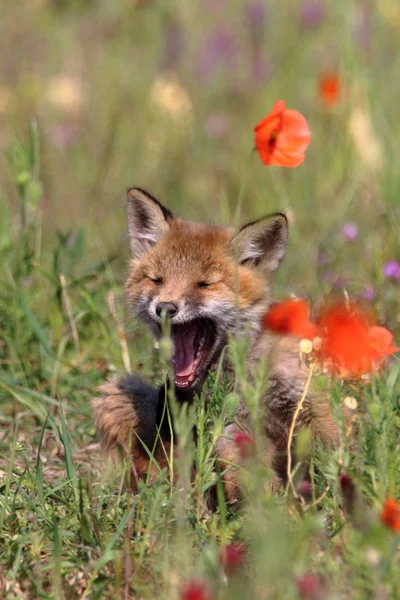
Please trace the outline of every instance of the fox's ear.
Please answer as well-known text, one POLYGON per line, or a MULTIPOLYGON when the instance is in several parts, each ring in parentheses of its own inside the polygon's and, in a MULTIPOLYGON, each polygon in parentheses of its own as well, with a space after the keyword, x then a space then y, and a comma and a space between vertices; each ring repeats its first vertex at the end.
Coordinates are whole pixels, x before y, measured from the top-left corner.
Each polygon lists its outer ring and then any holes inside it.
POLYGON ((277 213, 253 222, 249 223, 242 228, 234 242, 238 244, 239 258, 239 264, 251 268, 257 269, 267 274, 273 273, 278 267, 285 254, 288 237, 288 224, 286 216, 281 213, 277 213))
POLYGON ((128 227, 131 251, 134 258, 140 257, 149 251, 163 236, 167 232, 174 217, 172 213, 158 202, 157 200, 145 191, 139 188, 129 188, 127 195, 127 205, 128 227))

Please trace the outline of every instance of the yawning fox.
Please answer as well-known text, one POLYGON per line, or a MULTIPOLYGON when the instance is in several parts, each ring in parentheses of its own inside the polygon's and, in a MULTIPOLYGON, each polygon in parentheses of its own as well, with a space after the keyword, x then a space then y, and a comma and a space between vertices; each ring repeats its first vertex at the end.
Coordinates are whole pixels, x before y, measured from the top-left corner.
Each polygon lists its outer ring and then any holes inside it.
MULTIPOLYGON (((278 213, 247 224, 236 234, 234 229, 185 221, 178 218, 143 189, 133 188, 128 191, 128 227, 132 257, 126 289, 129 304, 136 316, 147 325, 156 339, 160 339, 162 319, 166 313, 169 320, 173 346, 174 383, 178 402, 191 402, 200 392, 209 372, 218 365, 229 336, 242 333, 250 337, 247 364, 250 373, 259 360, 268 363, 269 382, 264 400, 265 418, 266 455, 282 481, 286 478, 286 451, 289 429, 295 408, 302 395, 307 377, 307 369, 299 363, 298 340, 290 337, 279 337, 262 330, 262 318, 271 303, 270 280, 284 256, 288 237, 288 227, 285 215, 278 213)), ((116 381, 106 383, 101 389, 103 395, 93 400, 94 417, 103 447, 109 452, 121 447, 125 453, 132 455, 134 479, 155 471, 143 444, 154 450, 154 457, 160 467, 165 466, 171 449, 170 428, 163 416, 166 395, 163 387, 158 390, 135 376, 127 375, 116 381)), ((335 444, 336 430, 330 415, 327 399, 309 391, 298 425, 310 426, 314 439, 320 439, 324 445, 335 444)), ((239 450, 233 439, 236 432, 249 431, 248 414, 244 403, 239 405, 237 416, 218 441, 215 449, 217 457, 232 464, 240 462, 239 450)), ((224 483, 227 500, 234 503, 239 497, 238 469, 230 468, 225 471, 224 483)), ((223 368, 230 376, 232 369, 228 360, 224 359, 223 368)))

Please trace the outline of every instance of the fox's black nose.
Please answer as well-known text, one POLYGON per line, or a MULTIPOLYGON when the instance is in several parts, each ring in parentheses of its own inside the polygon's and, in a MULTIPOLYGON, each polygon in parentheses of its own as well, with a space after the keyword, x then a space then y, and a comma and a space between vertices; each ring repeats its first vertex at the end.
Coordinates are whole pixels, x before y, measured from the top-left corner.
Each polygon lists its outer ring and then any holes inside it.
POLYGON ((166 313, 167 317, 172 318, 178 311, 178 307, 174 303, 166 302, 161 302, 157 305, 156 309, 156 313, 158 317, 161 317, 163 311, 166 313))

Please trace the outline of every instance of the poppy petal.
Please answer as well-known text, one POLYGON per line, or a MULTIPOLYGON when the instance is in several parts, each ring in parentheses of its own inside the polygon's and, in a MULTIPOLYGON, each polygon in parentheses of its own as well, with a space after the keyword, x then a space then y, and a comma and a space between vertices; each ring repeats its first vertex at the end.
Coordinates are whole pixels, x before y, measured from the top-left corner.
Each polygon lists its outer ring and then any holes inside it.
POLYGON ((282 131, 279 137, 279 141, 277 145, 280 147, 284 146, 288 153, 297 152, 304 152, 310 143, 311 135, 307 122, 303 116, 299 112, 292 110, 286 110, 283 116, 282 123, 282 131))
POLYGON ((259 124, 255 126, 254 130, 257 132, 263 129, 266 124, 272 119, 278 118, 280 119, 286 109, 285 100, 280 100, 275 102, 272 109, 268 115, 262 120, 261 120, 259 124))
POLYGON ((393 341, 393 336, 391 332, 385 328, 377 326, 374 326, 369 329, 368 334, 369 342, 371 347, 379 354, 385 354, 383 355, 391 354, 398 351, 400 348, 392 347, 391 345, 393 341))
POLYGON ((278 334, 289 335, 311 339, 317 335, 318 329, 310 320, 310 310, 307 302, 301 299, 289 299, 272 305, 269 311, 265 316, 263 322, 265 327, 278 334))
POLYGON ((296 156, 289 155, 283 152, 279 149, 275 149, 273 153, 269 157, 269 162, 268 164, 272 165, 290 167, 296 167, 300 165, 304 161, 305 157, 304 152, 296 156))
POLYGON ((373 325, 371 315, 363 306, 353 303, 337 302, 324 310, 318 320, 321 330, 322 343, 321 352, 322 361, 331 366, 331 370, 340 374, 345 372, 346 376, 357 377, 374 371, 386 355, 396 351, 391 345, 393 338, 392 334, 384 328, 373 325))

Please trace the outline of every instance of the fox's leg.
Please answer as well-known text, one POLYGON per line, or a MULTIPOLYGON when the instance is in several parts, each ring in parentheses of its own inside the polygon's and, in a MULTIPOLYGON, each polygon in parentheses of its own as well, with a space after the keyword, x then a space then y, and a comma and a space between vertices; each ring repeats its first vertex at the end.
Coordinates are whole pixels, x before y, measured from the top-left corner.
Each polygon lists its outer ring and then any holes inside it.
POLYGON ((239 448, 234 439, 235 434, 242 430, 235 424, 230 424, 224 430, 222 436, 219 437, 215 445, 215 452, 218 466, 221 473, 224 488, 225 496, 227 503, 233 507, 239 503, 241 499, 240 468, 241 458, 239 448), (233 465, 238 465, 237 467, 233 465))
MULTIPOLYGON (((269 386, 266 397, 266 411, 265 430, 267 438, 271 440, 276 449, 273 466, 284 482, 287 483, 287 449, 289 433, 295 411, 301 399, 306 388, 309 375, 309 368, 299 360, 299 347, 298 340, 289 336, 284 336, 276 342, 271 359, 269 379, 269 386)), ((315 389, 311 380, 303 406, 297 419, 296 428, 296 433, 303 427, 308 428, 311 432, 313 443, 321 442, 325 448, 333 448, 338 445, 339 437, 338 427, 332 416, 328 396, 315 389)), ((295 435, 291 451, 294 458, 296 442, 295 435)), ((346 421, 348 415, 344 414, 346 421)))
POLYGON ((136 376, 128 375, 116 381, 109 381, 100 388, 102 395, 92 400, 95 423, 103 449, 111 455, 116 455, 120 449, 126 457, 132 456, 132 486, 136 488, 138 479, 149 473, 152 479, 158 474, 158 467, 163 468, 168 464, 168 460, 170 448, 170 438, 166 427, 161 423, 163 402, 163 394, 136 376), (145 445, 150 453, 154 453, 155 461, 150 459, 145 445), (162 443, 159 438, 159 431, 162 443))
MULTIPOLYGON (((243 498, 243 491, 241 467, 246 468, 245 461, 241 455, 240 449, 234 437, 238 433, 249 432, 248 426, 243 422, 232 423, 225 428, 221 437, 217 440, 215 449, 217 460, 222 476, 226 501, 233 508, 239 504, 243 498)), ((274 460, 276 449, 274 445, 267 439, 263 453, 263 459, 268 466, 272 467, 274 460)), ((269 487, 273 493, 277 493, 281 489, 282 481, 277 475, 271 478, 269 487)))
MULTIPOLYGON (((289 437, 289 432, 292 422, 294 413, 301 394, 300 389, 291 395, 289 394, 283 396, 273 395, 266 421, 266 435, 273 443, 276 450, 272 465, 284 483, 288 480, 287 470, 288 460, 288 454, 287 449, 289 437)), ((296 434, 304 427, 310 430, 313 446, 320 442, 324 448, 335 448, 338 444, 339 438, 338 427, 332 417, 328 398, 323 394, 319 395, 311 393, 305 400, 303 407, 298 417, 292 442, 291 449, 292 458, 295 462, 295 454, 296 434)), ((348 414, 344 414, 347 421, 348 414)))

